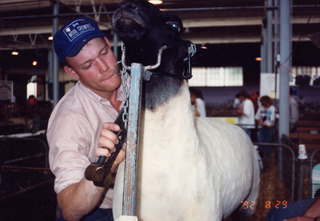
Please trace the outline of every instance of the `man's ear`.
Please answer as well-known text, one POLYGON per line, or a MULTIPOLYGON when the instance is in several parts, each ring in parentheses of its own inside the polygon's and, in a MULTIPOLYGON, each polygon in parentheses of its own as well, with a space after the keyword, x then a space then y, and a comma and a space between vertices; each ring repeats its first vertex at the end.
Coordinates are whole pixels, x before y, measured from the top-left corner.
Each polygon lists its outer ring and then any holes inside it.
POLYGON ((64 67, 64 71, 73 78, 78 80, 79 78, 77 73, 69 66, 65 65, 64 67))
POLYGON ((112 45, 108 38, 106 37, 104 37, 104 39, 109 47, 112 47, 112 45))

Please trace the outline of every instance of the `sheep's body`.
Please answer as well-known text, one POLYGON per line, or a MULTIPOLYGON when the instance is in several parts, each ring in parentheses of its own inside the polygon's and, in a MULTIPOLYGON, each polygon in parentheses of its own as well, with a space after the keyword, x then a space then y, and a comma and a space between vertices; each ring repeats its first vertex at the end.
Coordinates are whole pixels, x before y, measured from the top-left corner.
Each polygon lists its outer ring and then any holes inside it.
MULTIPOLYGON (((237 208, 243 200, 255 201, 258 194, 259 184, 259 169, 256 150, 249 139, 239 127, 216 120, 205 118, 194 118, 191 110, 189 90, 185 82, 180 88, 177 94, 154 110, 146 109, 143 114, 143 124, 141 134, 141 147, 139 159, 138 202, 138 216, 140 221, 219 221, 237 208)), ((114 192, 114 216, 117 217, 121 214, 123 178, 123 165, 119 165, 114 192)))

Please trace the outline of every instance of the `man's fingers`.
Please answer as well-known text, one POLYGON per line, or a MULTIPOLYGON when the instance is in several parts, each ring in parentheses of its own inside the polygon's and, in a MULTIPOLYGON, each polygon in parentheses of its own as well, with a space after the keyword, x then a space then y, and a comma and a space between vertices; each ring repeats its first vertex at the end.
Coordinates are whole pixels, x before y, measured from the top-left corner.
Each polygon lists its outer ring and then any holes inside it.
POLYGON ((96 151, 97 156, 103 156, 110 157, 111 153, 108 149, 102 148, 97 148, 96 151))
POLYGON ((105 140, 109 140, 110 141, 114 144, 118 144, 119 143, 118 136, 113 132, 107 129, 102 129, 99 141, 102 146, 106 146, 107 145, 103 145, 105 140))
POLYGON ((120 130, 120 126, 114 123, 104 123, 103 125, 103 129, 105 129, 115 131, 119 131, 120 130))
POLYGON ((115 148, 115 144, 114 141, 111 140, 105 137, 100 137, 99 142, 99 148, 98 146, 99 150, 101 148, 107 149, 112 152, 114 152, 115 148))
POLYGON ((120 126, 114 123, 104 123, 102 128, 98 142, 98 146, 96 149, 96 153, 98 156, 102 156, 101 155, 109 157, 111 154, 111 153, 115 151, 115 145, 119 143, 119 140, 117 134, 116 136, 116 132, 120 130, 120 126))

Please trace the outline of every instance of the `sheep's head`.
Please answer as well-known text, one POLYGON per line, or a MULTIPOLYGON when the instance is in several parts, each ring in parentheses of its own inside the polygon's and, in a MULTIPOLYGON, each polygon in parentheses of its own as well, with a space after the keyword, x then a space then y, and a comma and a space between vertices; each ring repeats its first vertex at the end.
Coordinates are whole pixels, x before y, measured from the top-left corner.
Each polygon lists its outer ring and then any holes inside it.
POLYGON ((157 8, 152 6, 150 2, 139 0, 132 0, 124 3, 117 9, 113 15, 113 27, 116 33, 117 33, 121 40, 128 42, 129 41, 137 41, 141 40, 146 33, 154 26, 159 24, 161 19, 160 10, 157 8))
POLYGON ((183 28, 181 20, 176 16, 168 14, 162 12, 156 7, 150 3, 144 0, 129 0, 121 5, 114 13, 112 22, 114 31, 125 44, 126 52, 126 63, 131 64, 132 62, 141 63, 144 65, 152 65, 156 63, 159 49, 165 45, 168 47, 163 54, 161 64, 157 71, 159 72, 182 73, 184 68, 183 61, 188 55, 188 47, 189 43, 181 39, 180 34, 183 28))

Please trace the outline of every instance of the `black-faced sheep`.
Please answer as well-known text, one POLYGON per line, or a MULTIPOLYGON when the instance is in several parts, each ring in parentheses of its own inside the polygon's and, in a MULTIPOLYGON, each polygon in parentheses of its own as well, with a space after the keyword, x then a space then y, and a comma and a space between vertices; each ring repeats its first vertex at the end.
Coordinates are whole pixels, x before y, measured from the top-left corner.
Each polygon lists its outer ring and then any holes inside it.
MULTIPOLYGON (((164 14, 156 7, 146 1, 134 0, 124 4, 116 11, 113 17, 113 25, 114 29, 124 43, 126 50, 127 63, 135 62, 150 65, 155 64, 158 51, 164 44, 168 47, 163 53, 160 67, 153 72, 157 73, 148 82, 144 83, 144 93, 145 103, 142 117, 141 146, 139 159, 138 202, 138 220, 149 221, 219 221, 234 211, 245 199, 253 203, 258 195, 259 185, 259 169, 256 151, 248 137, 239 127, 216 120, 205 118, 195 118, 192 112, 190 98, 187 81, 181 78, 184 74, 184 61, 188 56, 188 49, 189 43, 180 38, 179 25, 171 17, 164 14), (178 30, 171 24, 178 25, 178 30)), ((122 204, 123 168, 123 163, 118 170, 114 192, 114 218, 120 217, 122 204)))

